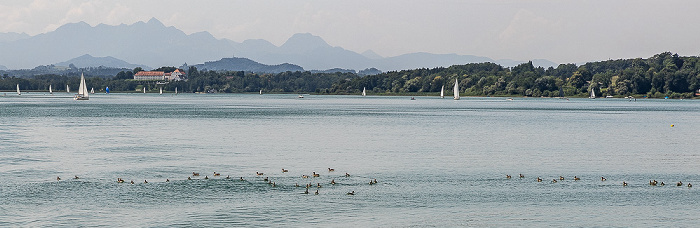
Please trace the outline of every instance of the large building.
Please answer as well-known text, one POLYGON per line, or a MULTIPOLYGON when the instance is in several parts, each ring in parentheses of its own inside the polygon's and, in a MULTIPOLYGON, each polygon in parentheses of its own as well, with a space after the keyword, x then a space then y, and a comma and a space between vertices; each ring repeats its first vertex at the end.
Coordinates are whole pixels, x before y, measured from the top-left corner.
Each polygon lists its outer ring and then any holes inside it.
POLYGON ((163 71, 141 71, 135 74, 134 77, 135 80, 149 80, 172 81, 177 81, 184 80, 185 74, 184 70, 177 69, 176 70, 170 73, 166 73, 163 71))

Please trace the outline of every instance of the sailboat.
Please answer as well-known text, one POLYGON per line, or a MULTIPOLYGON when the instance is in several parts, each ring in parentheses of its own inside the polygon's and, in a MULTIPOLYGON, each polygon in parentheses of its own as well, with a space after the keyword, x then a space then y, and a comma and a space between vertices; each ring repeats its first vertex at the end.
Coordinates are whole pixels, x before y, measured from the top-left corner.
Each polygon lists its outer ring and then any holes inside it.
POLYGON ((444 84, 441 89, 440 97, 443 98, 444 98, 444 84))
POLYGON ((145 95, 146 92, 145 85, 143 88, 143 92, 145 95))
POLYGON ((591 88, 591 94, 589 98, 591 99, 595 99, 596 98, 595 93, 593 88, 591 88))
POLYGON ((110 87, 106 87, 105 89, 107 95, 108 94, 110 93, 109 88, 110 87))
POLYGON ((262 88, 259 92, 260 95, 262 95, 262 88))
POLYGON ((362 95, 363 97, 366 96, 366 89, 367 88, 363 87, 362 95))
POLYGON ((162 92, 162 87, 160 87, 160 89, 159 94, 162 95, 163 91, 162 92))
POLYGON ((21 95, 20 88, 19 89, 19 85, 18 83, 16 87, 17 89, 17 94, 20 95, 21 95))
POLYGON ((459 92, 458 80, 456 78, 454 87, 453 91, 454 95, 454 100, 458 100, 460 99, 459 92))
POLYGON ((53 94, 52 91, 52 87, 50 84, 49 89, 49 93, 52 94, 53 94))
POLYGON ((81 78, 78 94, 75 95, 74 100, 89 100, 89 94, 86 85, 84 76, 81 72, 81 78))
POLYGON ((69 85, 66 85, 66 92, 69 93, 70 93, 70 90, 69 85))
POLYGON ((94 94, 95 93, 94 88, 95 87, 91 88, 90 93, 90 94, 94 94))
POLYGON ((179 93, 178 92, 178 88, 176 86, 175 90, 175 94, 179 93))

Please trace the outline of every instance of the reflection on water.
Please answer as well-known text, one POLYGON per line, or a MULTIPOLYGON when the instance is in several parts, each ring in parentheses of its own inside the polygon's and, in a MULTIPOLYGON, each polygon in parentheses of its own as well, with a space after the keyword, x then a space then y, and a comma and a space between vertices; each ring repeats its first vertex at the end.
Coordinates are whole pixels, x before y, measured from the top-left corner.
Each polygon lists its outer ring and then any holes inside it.
POLYGON ((415 97, 306 96, 303 100, 291 95, 193 95, 120 94, 97 95, 86 101, 29 94, 19 97, 7 96, 0 99, 0 226, 235 226, 429 226, 638 226, 661 225, 690 226, 697 223, 692 202, 700 200, 695 187, 689 189, 685 184, 698 182, 700 158, 696 148, 700 126, 700 103, 692 100, 639 100, 635 102, 619 99, 544 99, 464 98, 457 101, 432 97, 415 97), (666 186, 649 186, 649 180, 665 181, 666 186), (320 177, 301 178, 318 172, 320 177), (117 178, 124 178, 127 183, 117 183, 117 178), (674 186, 682 180, 684 187, 674 186), (309 183, 309 194, 303 194, 309 183))

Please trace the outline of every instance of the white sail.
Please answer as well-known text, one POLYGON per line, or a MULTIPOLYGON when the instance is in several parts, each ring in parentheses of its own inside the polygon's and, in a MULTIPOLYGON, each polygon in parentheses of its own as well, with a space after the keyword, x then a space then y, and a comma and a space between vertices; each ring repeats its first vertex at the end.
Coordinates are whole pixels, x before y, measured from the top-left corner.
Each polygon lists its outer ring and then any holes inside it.
POLYGON ((69 85, 66 85, 66 92, 69 93, 70 93, 70 90, 69 85))
POLYGON ((262 95, 262 90, 261 91, 260 89, 259 94, 262 95))
POLYGON ((175 94, 179 93, 178 92, 178 88, 176 86, 175 90, 175 94))
POLYGON ((91 87, 90 94, 94 94, 95 93, 94 90, 94 86, 92 89, 91 87))
POLYGON ((163 90, 162 92, 162 87, 160 87, 159 95, 160 93, 162 96, 163 90))
POLYGON ((52 94, 52 87, 50 84, 49 89, 49 93, 52 94))
POLYGON ((444 98, 444 84, 441 89, 440 97, 443 98, 444 98))
POLYGON ((593 88, 591 88, 591 93, 590 97, 591 99, 595 99, 596 98, 595 93, 593 88))
POLYGON ((17 94, 20 95, 21 95, 20 88, 19 89, 19 85, 18 83, 16 87, 17 89, 17 94))
POLYGON ((143 88, 143 92, 145 95, 146 92, 145 85, 143 88))
POLYGON ((459 92, 458 80, 456 78, 454 87, 453 91, 454 95, 454 100, 458 100, 460 99, 459 92))
POLYGON ((89 94, 85 81, 84 75, 82 73, 81 75, 81 79, 78 92, 76 96, 73 98, 76 100, 88 100, 89 98, 89 94))
POLYGON ((366 96, 366 89, 367 88, 363 87, 362 96, 366 96))

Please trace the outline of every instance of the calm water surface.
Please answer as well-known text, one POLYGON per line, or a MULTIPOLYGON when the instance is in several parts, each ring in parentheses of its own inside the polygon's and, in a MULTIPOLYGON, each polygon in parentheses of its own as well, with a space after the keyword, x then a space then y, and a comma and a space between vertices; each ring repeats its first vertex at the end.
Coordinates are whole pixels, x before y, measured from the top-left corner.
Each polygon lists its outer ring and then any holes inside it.
POLYGON ((66 95, 29 94, 0 96, 0 226, 208 226, 307 226, 480 226, 603 226, 607 227, 670 226, 697 226, 700 222, 697 203, 700 199, 700 100, 638 100, 634 102, 622 99, 544 99, 464 98, 458 101, 433 97, 402 97, 308 96, 300 100, 294 95, 199 95, 116 94, 92 96, 89 101, 75 101, 66 95), (276 186, 269 185, 255 172, 263 172, 276 186), (309 195, 296 185, 313 184, 309 195), (649 186, 651 179, 666 182, 666 186, 649 186), (116 183, 118 177, 136 184, 116 183), (321 177, 301 178, 318 172, 321 177), (677 181, 683 181, 684 187, 675 187, 677 181), (561 175, 565 180, 551 183, 561 175), (687 183, 699 184, 691 188, 685 187, 687 183))

